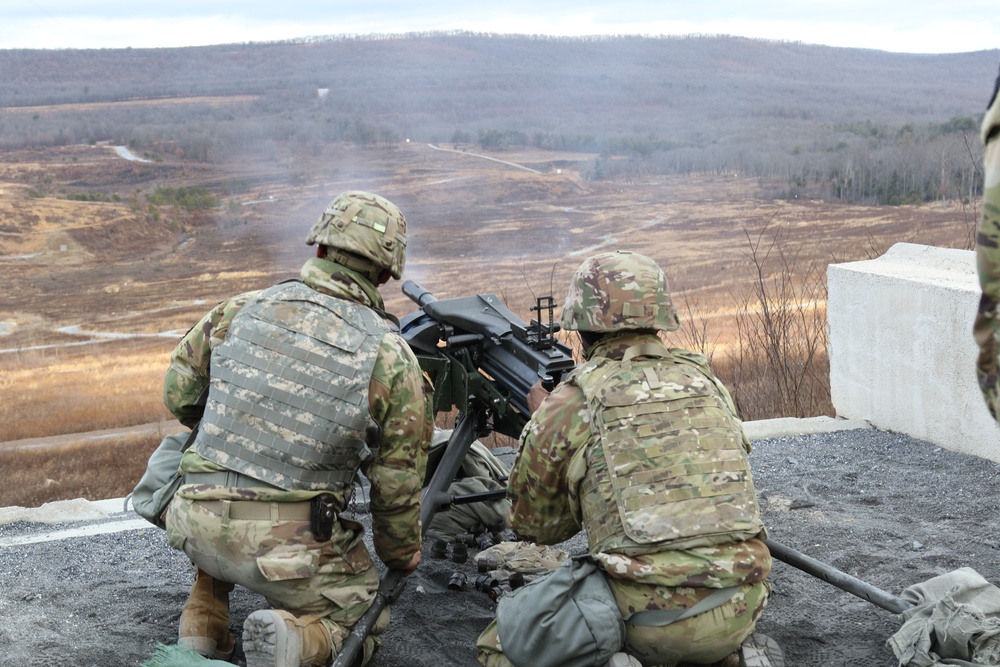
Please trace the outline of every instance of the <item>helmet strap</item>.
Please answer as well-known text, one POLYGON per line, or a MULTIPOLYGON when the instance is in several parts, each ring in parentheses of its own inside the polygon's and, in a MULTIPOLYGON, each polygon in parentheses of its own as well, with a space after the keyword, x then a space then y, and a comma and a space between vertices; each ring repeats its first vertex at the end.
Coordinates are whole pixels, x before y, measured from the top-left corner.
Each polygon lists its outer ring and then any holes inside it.
POLYGON ((353 222, 355 217, 363 208, 357 204, 352 204, 345 209, 341 214, 339 223, 337 226, 342 229, 352 222, 353 222))

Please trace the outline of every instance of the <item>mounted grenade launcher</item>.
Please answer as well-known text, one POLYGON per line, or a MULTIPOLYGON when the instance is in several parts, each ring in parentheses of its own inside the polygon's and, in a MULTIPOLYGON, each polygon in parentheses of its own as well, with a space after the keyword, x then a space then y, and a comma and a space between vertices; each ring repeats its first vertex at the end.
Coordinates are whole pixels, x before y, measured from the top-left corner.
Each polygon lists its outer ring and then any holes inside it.
MULTIPOLYGON (((456 425, 446 446, 428 462, 420 518, 425 531, 437 512, 454 504, 494 500, 504 497, 505 491, 453 496, 446 492, 455 478, 472 443, 478 438, 497 432, 517 439, 530 415, 525 397, 537 381, 550 390, 575 366, 570 349, 553 338, 560 326, 553 320, 554 302, 551 296, 537 298, 533 309, 538 318, 526 324, 492 293, 439 300, 427 290, 412 281, 404 281, 401 291, 420 307, 400 321, 400 331, 434 385, 434 413, 457 411, 456 425)), ((354 627, 332 667, 347 667, 352 665, 375 621, 385 606, 395 600, 402 591, 404 580, 402 570, 388 570, 383 573, 378 594, 371 607, 354 627)))

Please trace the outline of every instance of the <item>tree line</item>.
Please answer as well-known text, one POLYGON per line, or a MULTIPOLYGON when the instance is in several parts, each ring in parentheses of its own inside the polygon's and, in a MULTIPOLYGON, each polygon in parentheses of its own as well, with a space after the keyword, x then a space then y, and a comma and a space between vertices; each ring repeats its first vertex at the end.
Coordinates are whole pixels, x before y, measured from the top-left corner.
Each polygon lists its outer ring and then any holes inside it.
MULTIPOLYGON (((978 118, 957 117, 943 124, 894 128, 869 122, 825 128, 811 144, 786 147, 732 146, 697 138, 687 141, 660 139, 656 134, 607 136, 501 129, 453 130, 445 140, 453 145, 497 152, 522 147, 594 154, 581 172, 584 179, 630 181, 663 174, 732 174, 779 181, 785 185, 775 197, 818 196, 833 200, 898 205, 949 199, 968 201, 980 193, 978 118)), ((226 112, 199 112, 197 125, 158 117, 156 112, 125 110, 89 115, 51 112, 0 119, 0 148, 9 149, 105 142, 126 145, 149 159, 171 156, 210 164, 241 160, 273 160, 296 153, 319 157, 334 153, 339 141, 366 147, 393 147, 405 140, 399 128, 362 119, 307 114, 260 123, 249 110, 241 120, 226 112)))

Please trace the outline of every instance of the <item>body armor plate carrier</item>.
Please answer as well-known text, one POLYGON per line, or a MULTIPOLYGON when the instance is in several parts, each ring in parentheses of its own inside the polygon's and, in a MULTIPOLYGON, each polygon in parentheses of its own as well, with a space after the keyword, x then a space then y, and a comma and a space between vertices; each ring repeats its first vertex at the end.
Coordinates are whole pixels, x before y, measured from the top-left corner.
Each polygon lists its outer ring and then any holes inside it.
POLYGON ((320 293, 295 280, 275 285, 252 298, 234 317, 223 343, 211 353, 211 386, 195 449, 203 458, 285 490, 333 490, 350 485, 361 463, 373 456, 368 444, 378 442, 378 425, 370 415, 368 390, 381 339, 390 329, 377 313, 366 307, 320 293))
MULTIPOLYGON (((601 526, 587 527, 592 544, 621 541, 614 535, 623 529, 629 541, 645 547, 686 548, 744 540, 756 536, 762 529, 747 453, 743 445, 742 428, 713 381, 692 365, 676 358, 662 345, 630 347, 622 360, 599 359, 591 372, 580 373, 576 378, 589 403, 594 433, 599 436, 613 489, 607 510, 620 516, 621 522, 603 521, 601 526)), ((628 547, 628 542, 614 546, 628 547)))

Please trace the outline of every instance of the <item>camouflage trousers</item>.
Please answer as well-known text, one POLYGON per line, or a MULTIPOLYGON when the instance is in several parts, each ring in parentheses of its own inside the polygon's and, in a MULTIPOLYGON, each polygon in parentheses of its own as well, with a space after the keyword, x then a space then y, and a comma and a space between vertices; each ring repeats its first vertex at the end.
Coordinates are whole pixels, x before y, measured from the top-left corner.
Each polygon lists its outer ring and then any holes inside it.
MULTIPOLYGON (((263 595, 273 608, 322 622, 330 633, 335 656, 352 628, 374 600, 380 578, 363 541, 364 528, 359 524, 345 519, 334 522, 333 535, 327 543, 313 540, 309 521, 241 520, 228 518, 228 501, 205 502, 176 495, 171 502, 165 515, 169 546, 184 552, 194 564, 217 580, 238 584, 263 595)), ((388 625, 388 607, 379 618, 373 633, 382 632, 388 625)), ((366 659, 375 646, 365 646, 366 659)))
MULTIPOLYGON (((726 603, 690 618, 666 626, 652 627, 626 626, 626 639, 623 651, 636 658, 646 667, 676 667, 680 665, 711 665, 737 650, 745 639, 754 631, 758 619, 766 606, 770 586, 766 581, 745 585, 726 603)), ((681 587, 676 588, 639 583, 627 580, 607 578, 621 612, 626 615, 633 610, 689 608, 711 593, 713 589, 681 587)), ((504 656, 496 624, 494 620, 477 639, 477 658, 484 667, 512 667, 512 663, 504 656)))

